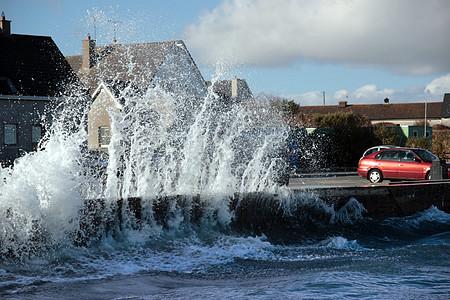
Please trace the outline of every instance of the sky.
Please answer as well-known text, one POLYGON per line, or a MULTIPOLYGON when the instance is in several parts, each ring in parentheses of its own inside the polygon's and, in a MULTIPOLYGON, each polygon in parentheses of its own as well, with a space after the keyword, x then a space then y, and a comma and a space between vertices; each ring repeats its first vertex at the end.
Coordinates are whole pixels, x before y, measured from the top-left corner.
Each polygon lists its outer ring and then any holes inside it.
POLYGON ((11 22, 12 33, 51 36, 61 51, 66 56, 81 54, 81 42, 88 34, 97 41, 97 46, 108 45, 115 37, 122 44, 175 40, 183 39, 206 81, 213 78, 226 79, 236 77, 245 79, 254 95, 264 94, 292 100, 303 106, 325 104, 332 106, 345 99, 349 104, 382 103, 385 98, 389 98, 391 103, 426 102, 441 102, 445 93, 450 93, 450 0, 202 0, 75 0, 0 0, 0 9, 11 22))

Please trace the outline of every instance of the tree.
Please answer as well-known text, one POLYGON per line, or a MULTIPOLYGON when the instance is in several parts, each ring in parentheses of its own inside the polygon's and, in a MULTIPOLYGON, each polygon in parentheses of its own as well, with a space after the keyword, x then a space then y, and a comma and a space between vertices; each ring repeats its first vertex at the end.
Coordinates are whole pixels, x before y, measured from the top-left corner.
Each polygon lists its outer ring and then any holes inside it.
POLYGON ((318 127, 325 128, 345 128, 351 130, 358 127, 366 126, 370 124, 370 120, 365 116, 360 115, 352 112, 335 112, 337 113, 321 114, 313 114, 313 121, 318 127))
POLYGON ((293 101, 294 100, 289 100, 283 99, 280 104, 281 108, 281 109, 285 114, 293 116, 294 115, 297 113, 299 107, 300 106, 293 101))
POLYGON ((385 126, 381 126, 374 129, 373 133, 375 137, 381 141, 381 144, 386 145, 397 145, 399 140, 399 136, 396 132, 394 128, 389 128, 385 126))

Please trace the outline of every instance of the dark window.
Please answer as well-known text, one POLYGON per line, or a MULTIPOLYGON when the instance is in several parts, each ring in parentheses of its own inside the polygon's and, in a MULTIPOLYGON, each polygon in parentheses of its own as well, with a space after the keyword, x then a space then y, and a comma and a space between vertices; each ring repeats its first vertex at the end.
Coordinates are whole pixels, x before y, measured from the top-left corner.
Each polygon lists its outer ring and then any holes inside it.
POLYGON ((102 126, 98 128, 99 138, 99 143, 100 147, 108 146, 110 142, 110 131, 109 126, 102 126))
POLYGON ((376 149, 372 149, 368 151, 366 155, 369 155, 374 153, 378 151, 377 147, 376 149))
POLYGON ((399 151, 393 150, 389 150, 391 151, 384 151, 380 153, 375 156, 375 159, 380 160, 393 161, 397 161, 398 159, 398 157, 399 151))
POLYGON ((7 145, 16 145, 17 143, 17 124, 4 124, 4 144, 7 145))
POLYGON ((433 154, 426 150, 421 149, 417 149, 413 151, 424 161, 427 162, 432 162, 434 160, 438 160, 439 158, 433 154))
POLYGON ((32 148, 35 152, 37 150, 38 146, 39 143, 43 135, 43 128, 41 125, 37 124, 36 125, 32 125, 31 129, 32 141, 32 148))
POLYGON ((412 152, 408 151, 400 151, 399 158, 400 156, 400 161, 405 162, 415 162, 415 156, 412 152))

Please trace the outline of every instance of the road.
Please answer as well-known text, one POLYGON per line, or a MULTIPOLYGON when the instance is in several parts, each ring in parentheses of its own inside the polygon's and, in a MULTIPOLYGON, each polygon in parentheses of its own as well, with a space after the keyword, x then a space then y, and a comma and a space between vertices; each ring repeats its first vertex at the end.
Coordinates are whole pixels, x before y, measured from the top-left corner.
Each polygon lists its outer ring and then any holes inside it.
MULTIPOLYGON (((323 187, 342 187, 355 186, 370 185, 370 182, 366 179, 360 176, 355 172, 324 172, 320 173, 302 173, 294 175, 290 177, 289 186, 290 188, 323 187)), ((385 184, 390 182, 386 181, 385 184)))

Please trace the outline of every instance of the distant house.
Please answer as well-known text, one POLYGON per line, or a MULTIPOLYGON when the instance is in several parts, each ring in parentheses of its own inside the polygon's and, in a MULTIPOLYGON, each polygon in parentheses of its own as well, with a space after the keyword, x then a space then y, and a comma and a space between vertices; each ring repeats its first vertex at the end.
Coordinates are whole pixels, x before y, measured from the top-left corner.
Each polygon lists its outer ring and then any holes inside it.
POLYGON ((411 103, 391 104, 387 98, 382 104, 362 104, 352 105, 347 103, 347 101, 340 101, 338 105, 316 106, 300 106, 298 112, 306 114, 312 114, 316 113, 325 114, 339 112, 351 112, 366 116, 371 120, 372 124, 383 123, 391 123, 400 126, 410 126, 417 125, 418 122, 424 122, 425 118, 431 126, 439 124, 450 126, 450 94, 445 94, 443 102, 417 103, 411 103))
POLYGON ((442 121, 443 125, 450 126, 450 93, 445 93, 444 96, 443 100, 441 118, 442 116, 442 121))
MULTIPOLYGON (((222 102, 228 104, 236 103, 253 98, 252 93, 245 79, 233 78, 229 80, 221 80, 214 82, 213 89, 214 93, 219 96, 222 102)), ((208 81, 206 85, 210 86, 213 84, 211 81, 208 81)))
POLYGON ((51 37, 11 34, 11 21, 6 19, 3 13, 0 22, 0 162, 4 165, 9 165, 23 153, 35 150, 45 130, 45 125, 42 120, 45 115, 46 122, 52 122, 51 105, 63 100, 71 94, 71 88, 80 87, 79 80, 51 37))
MULTIPOLYGON (((88 38, 82 41, 83 55, 71 56, 66 58, 81 80, 90 91, 93 101, 88 116, 88 149, 107 151, 111 133, 111 114, 122 110, 123 98, 127 96, 140 96, 144 95, 154 88, 158 88, 175 95, 184 95, 176 101, 184 101, 176 106, 177 110, 182 110, 181 114, 186 114, 206 96, 207 85, 185 45, 182 40, 172 41, 123 45, 115 43, 104 47, 95 47, 95 41, 88 38)), ((159 107, 158 102, 162 99, 150 99, 159 114, 171 115, 163 105, 159 107)))

